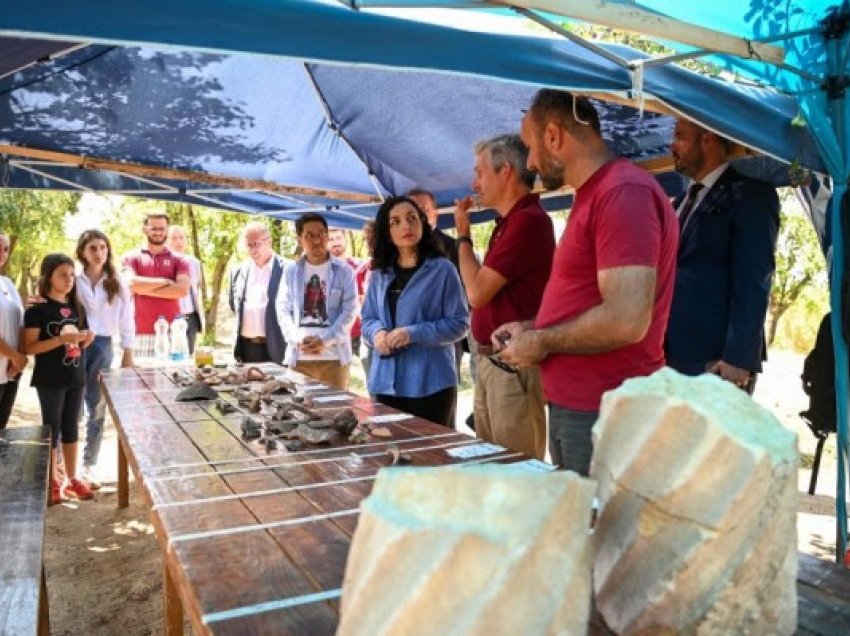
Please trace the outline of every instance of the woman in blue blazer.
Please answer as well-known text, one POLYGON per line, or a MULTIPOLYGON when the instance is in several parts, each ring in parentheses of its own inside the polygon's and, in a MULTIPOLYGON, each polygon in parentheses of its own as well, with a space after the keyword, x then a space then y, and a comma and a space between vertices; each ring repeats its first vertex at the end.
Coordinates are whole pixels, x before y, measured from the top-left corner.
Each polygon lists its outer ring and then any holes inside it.
POLYGON ((458 380, 456 368, 454 343, 465 335, 469 325, 469 313, 464 292, 456 270, 437 244, 423 211, 407 197, 391 197, 383 203, 376 215, 372 272, 361 315, 363 337, 375 348, 367 382, 369 391, 381 403, 426 419, 448 426, 455 400, 458 380))

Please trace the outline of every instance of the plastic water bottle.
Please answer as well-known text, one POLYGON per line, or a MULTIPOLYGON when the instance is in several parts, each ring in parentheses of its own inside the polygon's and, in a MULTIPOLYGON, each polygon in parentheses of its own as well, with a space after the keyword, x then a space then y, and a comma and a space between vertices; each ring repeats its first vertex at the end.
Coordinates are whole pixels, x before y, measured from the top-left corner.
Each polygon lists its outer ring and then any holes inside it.
POLYGON ((167 321, 164 316, 159 316, 154 324, 154 357, 160 361, 167 361, 169 356, 169 326, 167 321))
POLYGON ((189 351, 187 335, 187 322, 182 315, 178 315, 171 323, 170 359, 175 362, 184 362, 188 360, 189 356, 189 351))

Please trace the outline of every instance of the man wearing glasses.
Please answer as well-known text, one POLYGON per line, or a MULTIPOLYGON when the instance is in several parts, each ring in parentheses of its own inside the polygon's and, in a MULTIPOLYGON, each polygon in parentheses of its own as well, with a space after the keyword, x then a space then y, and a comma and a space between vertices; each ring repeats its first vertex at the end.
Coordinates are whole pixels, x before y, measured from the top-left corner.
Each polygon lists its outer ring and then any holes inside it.
POLYGON ((480 265, 474 253, 470 231, 469 211, 473 202, 471 196, 459 201, 454 215, 458 236, 460 271, 472 311, 471 332, 476 345, 476 373, 474 407, 475 431, 481 438, 543 460, 546 447, 545 407, 538 368, 514 369, 496 357, 490 339, 495 330, 504 323, 531 319, 538 311, 551 267, 555 244, 552 221, 541 206, 538 195, 530 193, 535 174, 527 169, 527 150, 518 135, 503 135, 479 143, 476 147, 475 175, 472 186, 483 206, 495 208, 498 217, 483 261, 480 265))
POLYGON ((328 246, 328 227, 326 219, 318 213, 305 213, 296 220, 295 228, 303 254, 298 260, 288 264, 283 275, 282 289, 276 304, 277 317, 288 344, 285 363, 297 371, 341 390, 347 390, 352 352, 350 330, 358 311, 357 293, 353 271, 345 261, 331 255, 328 246))
POLYGON ((181 312, 179 300, 189 293, 191 284, 189 264, 180 256, 170 251, 166 245, 169 217, 163 212, 152 212, 145 216, 143 228, 147 241, 145 246, 124 256, 122 260, 122 273, 133 294, 136 332, 136 344, 135 355, 141 357, 153 357, 154 322, 162 315, 169 323, 181 312))
POLYGON ((286 344, 277 317, 275 309, 284 263, 281 257, 274 253, 269 229, 265 223, 257 221, 247 224, 243 231, 243 244, 250 258, 230 275, 229 305, 237 318, 234 358, 242 362, 274 362, 282 364, 286 351, 286 344))

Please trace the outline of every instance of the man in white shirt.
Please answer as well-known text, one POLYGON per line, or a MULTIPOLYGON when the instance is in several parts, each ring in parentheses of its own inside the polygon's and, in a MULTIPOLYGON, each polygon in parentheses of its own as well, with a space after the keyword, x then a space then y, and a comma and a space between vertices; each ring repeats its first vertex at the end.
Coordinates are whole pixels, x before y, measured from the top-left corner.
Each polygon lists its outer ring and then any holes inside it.
POLYGON ((316 213, 305 213, 294 223, 303 255, 298 260, 287 264, 284 273, 282 289, 277 301, 277 316, 288 345, 285 363, 296 370, 342 390, 347 390, 352 351, 349 333, 358 311, 357 294, 353 270, 346 262, 331 255, 328 246, 328 226, 324 217, 316 213))
POLYGON ((241 362, 261 362, 270 361, 282 364, 286 351, 286 345, 275 310, 284 264, 284 260, 273 252, 270 232, 267 225, 259 220, 247 224, 243 231, 243 245, 251 258, 232 272, 230 281, 229 304, 237 317, 234 357, 241 362))
POLYGON ((189 264, 191 284, 189 294, 179 299, 181 312, 187 323, 187 337, 190 354, 193 354, 197 334, 203 331, 203 315, 200 290, 203 279, 203 271, 199 259, 186 253, 187 238, 184 228, 179 225, 170 225, 168 229, 168 246, 171 251, 179 255, 189 264))

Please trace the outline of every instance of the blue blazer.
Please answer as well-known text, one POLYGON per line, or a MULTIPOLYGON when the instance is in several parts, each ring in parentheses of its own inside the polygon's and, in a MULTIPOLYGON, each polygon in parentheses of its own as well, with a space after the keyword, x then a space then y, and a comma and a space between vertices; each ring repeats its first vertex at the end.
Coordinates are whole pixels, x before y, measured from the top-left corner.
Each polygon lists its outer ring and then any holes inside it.
MULTIPOLYGON (((275 309, 283 268, 283 259, 275 254, 272 258, 272 271, 267 292, 268 300, 265 312, 266 336, 266 344, 271 360, 279 364, 283 362, 286 351, 286 343, 279 325, 275 309)), ((237 318, 236 331, 236 341, 234 349, 234 357, 241 360, 240 341, 238 336, 241 332, 241 326, 243 318, 243 309, 250 262, 246 262, 232 272, 230 283, 229 298, 230 309, 235 313, 237 318)))
POLYGON ((387 299, 387 291, 395 276, 393 271, 372 270, 362 311, 362 334, 365 341, 371 346, 375 336, 382 328, 389 331, 396 327, 406 327, 410 336, 410 345, 390 357, 384 358, 373 350, 367 385, 370 394, 382 394, 413 398, 424 397, 458 384, 454 343, 464 336, 469 327, 469 310, 458 273, 448 258, 427 258, 410 280, 398 299, 395 324, 392 320, 387 299))
MULTIPOLYGON (((704 372, 706 363, 718 360, 758 373, 766 356, 764 326, 775 263, 774 256, 779 226, 779 201, 776 191, 769 183, 744 176, 730 166, 725 170, 694 212, 680 235, 675 284, 665 346, 668 365, 685 374, 694 375, 704 372)), ((673 203, 678 208, 681 197, 673 203)))

